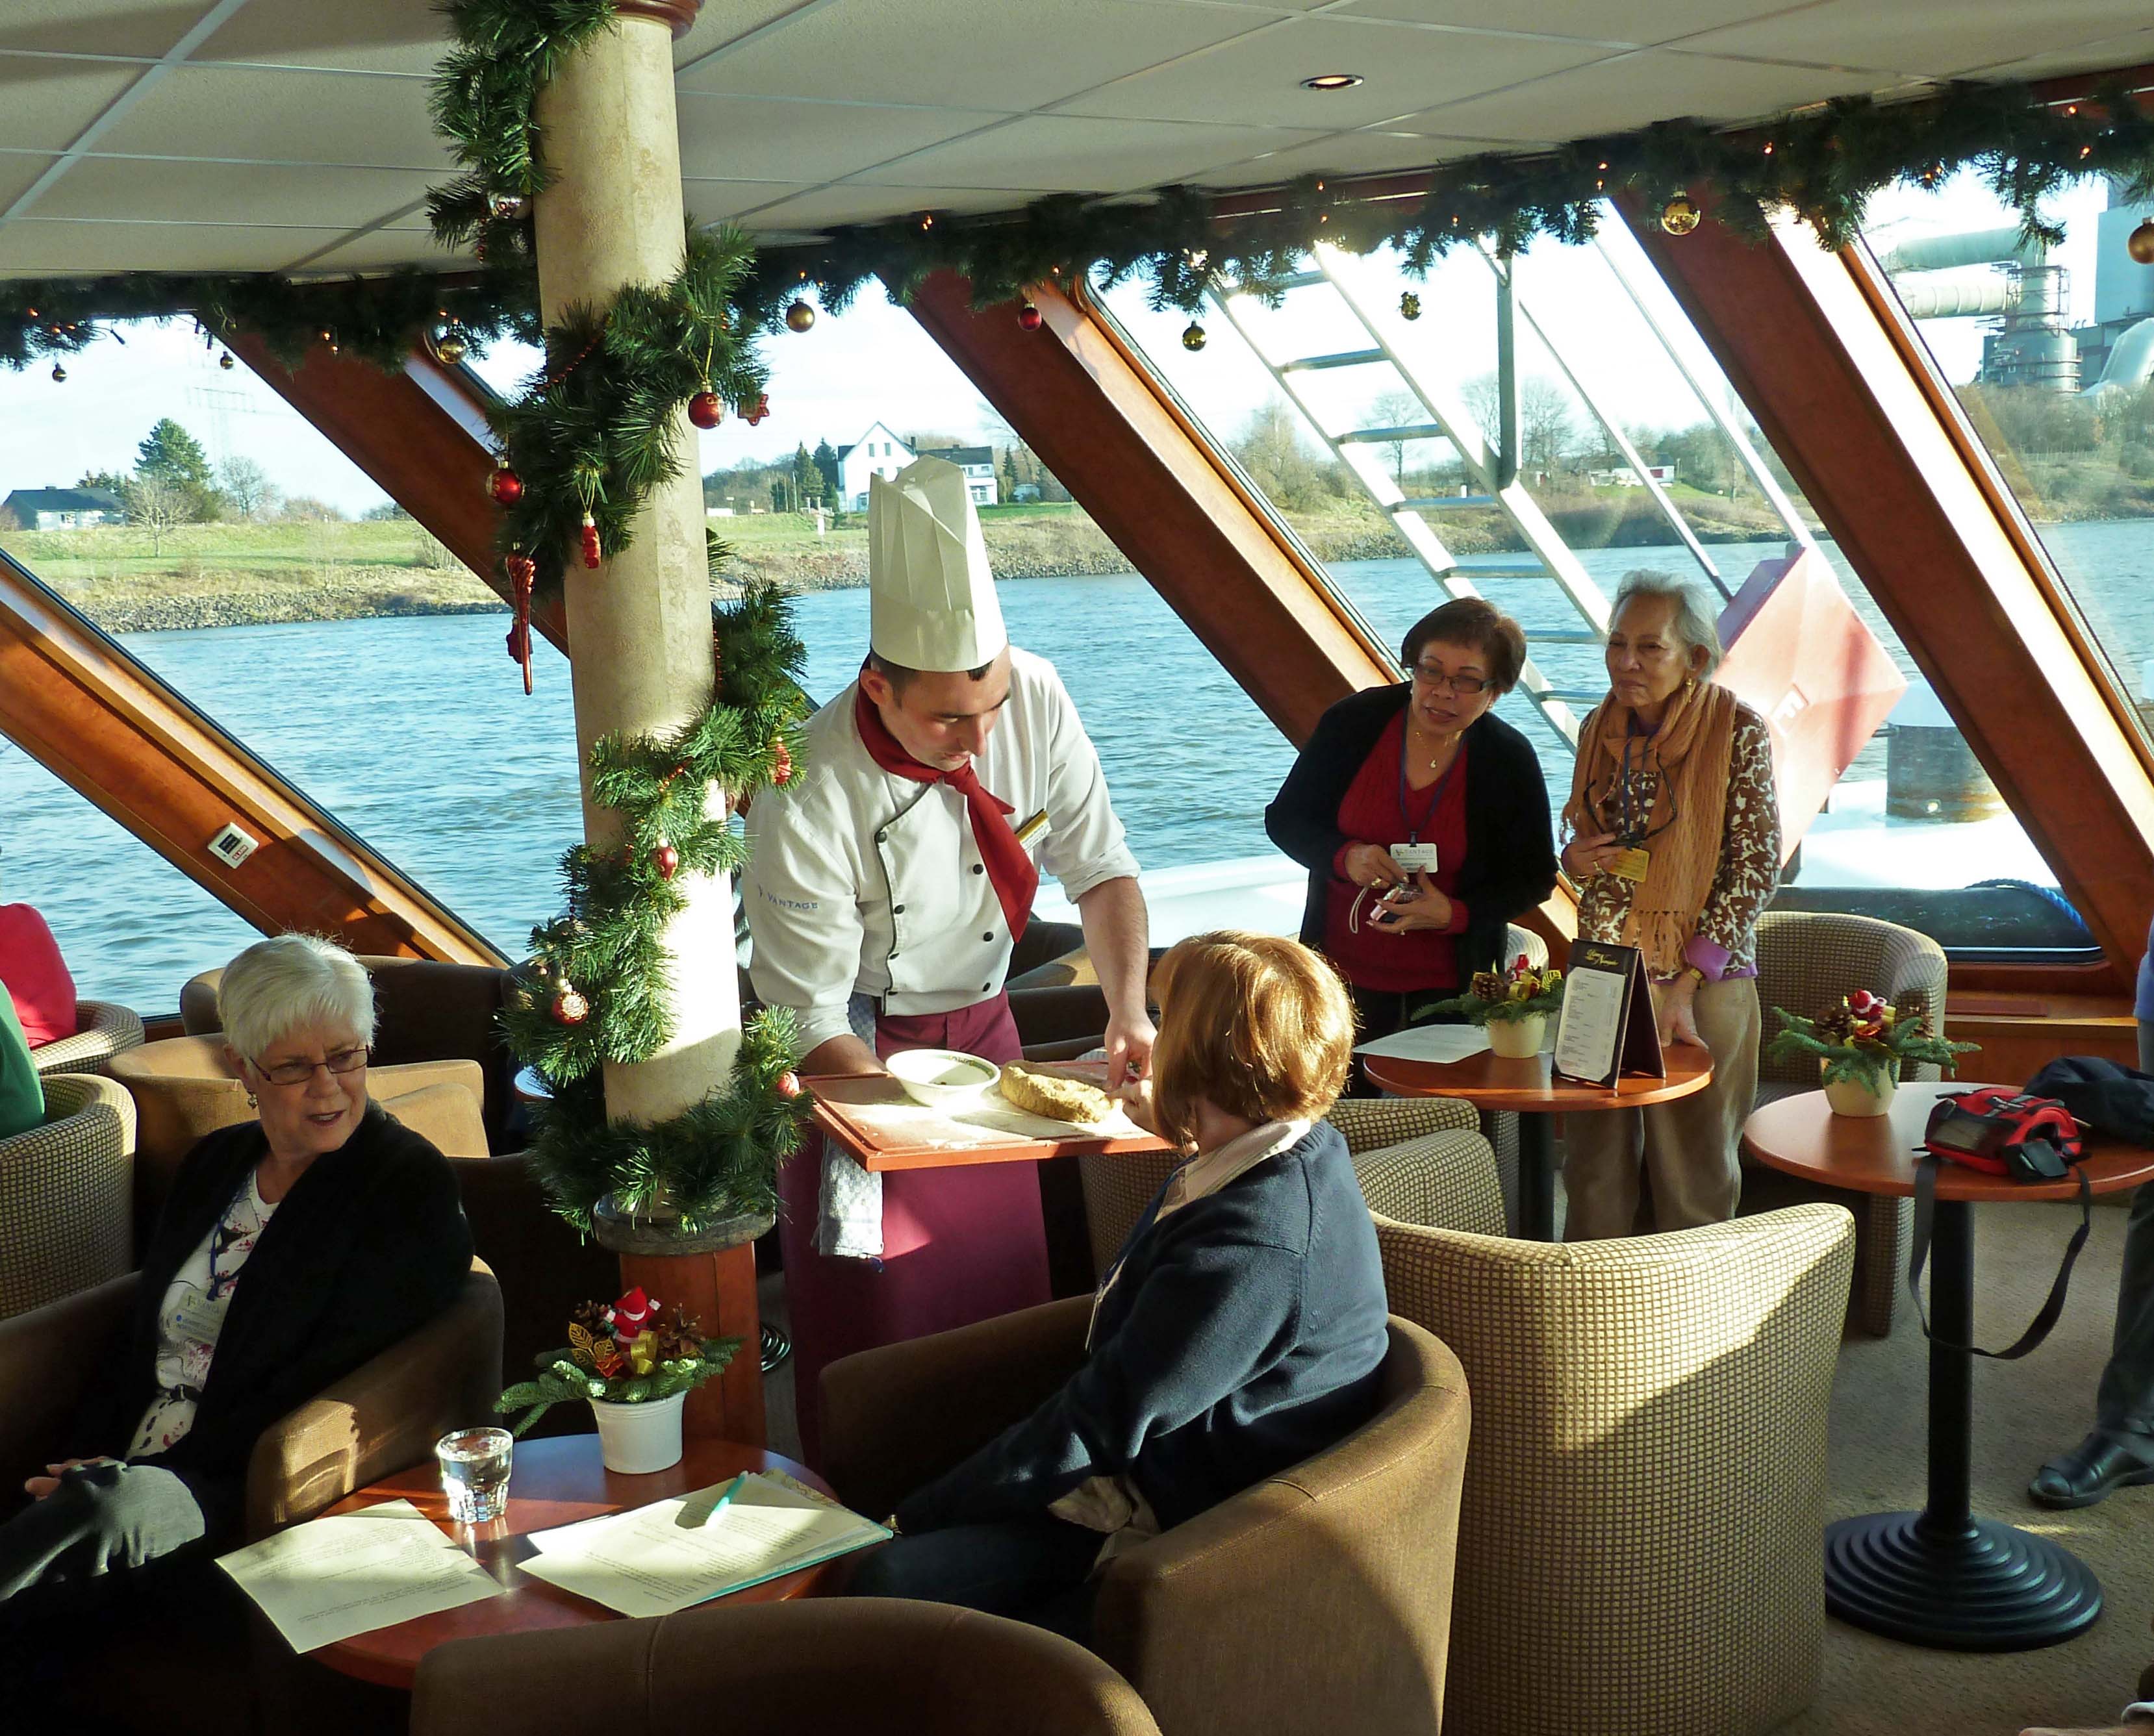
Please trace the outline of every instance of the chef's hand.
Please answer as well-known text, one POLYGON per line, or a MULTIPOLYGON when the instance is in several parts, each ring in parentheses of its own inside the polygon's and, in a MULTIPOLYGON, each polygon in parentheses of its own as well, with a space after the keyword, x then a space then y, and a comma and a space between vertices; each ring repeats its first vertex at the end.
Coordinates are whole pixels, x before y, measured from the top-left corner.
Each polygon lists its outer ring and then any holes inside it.
POLYGON ((1159 1133, 1152 1080, 1145 1078, 1131 1080, 1123 1085, 1118 1095, 1122 1107, 1131 1121, 1146 1131, 1156 1136, 1159 1133))
POLYGON ((1608 865, 1622 850, 1613 832, 1577 835, 1563 850, 1560 860, 1564 872, 1573 880, 1581 881, 1606 871, 1608 865))
POLYGON ((1452 901, 1433 884, 1425 870, 1415 870, 1408 891, 1376 906, 1369 920, 1381 932, 1401 933, 1421 930, 1448 928, 1453 918, 1452 901))
POLYGON ((1356 886, 1380 890, 1407 883, 1407 875, 1385 846, 1369 844, 1355 844, 1347 848, 1343 864, 1347 878, 1356 886))
POLYGON ((1148 1014, 1141 1008, 1133 1013, 1110 1013, 1104 1039, 1107 1059, 1106 1089, 1112 1094, 1120 1090, 1125 1082, 1142 1078, 1149 1073, 1151 1055, 1157 1033, 1148 1014))
POLYGON ((59 1486, 61 1474, 69 1469, 84 1465, 112 1463, 109 1458, 100 1456, 89 1458, 74 1458, 45 1466, 47 1475, 30 1477, 24 1483, 25 1491, 34 1499, 42 1500, 54 1493, 59 1486))
POLYGON ((1651 988, 1660 1043, 1664 1049, 1672 1042, 1682 1042, 1702 1048, 1707 1046, 1697 1027, 1694 1014, 1694 998, 1699 979, 1688 970, 1670 982, 1652 983, 1651 988))

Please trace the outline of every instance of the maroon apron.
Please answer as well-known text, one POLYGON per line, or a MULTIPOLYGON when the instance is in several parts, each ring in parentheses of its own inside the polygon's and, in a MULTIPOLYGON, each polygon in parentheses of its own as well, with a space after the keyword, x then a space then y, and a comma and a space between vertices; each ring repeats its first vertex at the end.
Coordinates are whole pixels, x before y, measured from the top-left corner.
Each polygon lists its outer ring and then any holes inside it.
MULTIPOLYGON (((847 1355, 1008 1313, 1051 1299, 1037 1164, 1016 1162, 886 1172, 883 1176, 884 1254, 880 1261, 825 1257, 811 1246, 819 1210, 822 1144, 812 1137, 781 1171, 781 1234, 793 1341, 796 1412, 804 1457, 810 1465, 821 1466, 819 1375, 824 1366, 847 1355)), ((1006 992, 948 1014, 878 1016, 875 1047, 879 1058, 906 1048, 946 1047, 999 1063, 1021 1059, 1021 1047, 1006 992)))

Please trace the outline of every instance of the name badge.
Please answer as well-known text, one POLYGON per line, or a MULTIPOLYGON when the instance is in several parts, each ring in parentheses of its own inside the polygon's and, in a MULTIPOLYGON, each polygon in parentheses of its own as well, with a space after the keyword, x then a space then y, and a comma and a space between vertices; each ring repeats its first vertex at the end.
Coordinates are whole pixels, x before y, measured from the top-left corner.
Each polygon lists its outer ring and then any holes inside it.
POLYGON ((1642 847, 1632 846, 1621 850, 1608 863, 1608 871, 1632 882, 1642 882, 1646 876, 1650 867, 1650 853, 1642 847))
POLYGON ((1438 870, 1438 849, 1434 843, 1398 843, 1390 847, 1390 854, 1399 866, 1408 872, 1422 871, 1433 875, 1438 870))
POLYGON ((221 1330, 224 1310, 198 1294, 191 1295, 176 1311, 173 1322, 176 1335, 203 1346, 215 1344, 221 1330))

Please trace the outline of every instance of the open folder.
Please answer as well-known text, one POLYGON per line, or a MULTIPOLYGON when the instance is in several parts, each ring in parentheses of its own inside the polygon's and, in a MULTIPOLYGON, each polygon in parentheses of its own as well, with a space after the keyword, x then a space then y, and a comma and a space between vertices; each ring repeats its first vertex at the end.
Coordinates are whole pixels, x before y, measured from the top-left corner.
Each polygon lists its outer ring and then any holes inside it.
POLYGON ((889 1529, 848 1510, 779 1473, 758 1473, 681 1497, 530 1535, 538 1554, 522 1561, 520 1570, 631 1616, 664 1615, 803 1569, 891 1537, 889 1529))

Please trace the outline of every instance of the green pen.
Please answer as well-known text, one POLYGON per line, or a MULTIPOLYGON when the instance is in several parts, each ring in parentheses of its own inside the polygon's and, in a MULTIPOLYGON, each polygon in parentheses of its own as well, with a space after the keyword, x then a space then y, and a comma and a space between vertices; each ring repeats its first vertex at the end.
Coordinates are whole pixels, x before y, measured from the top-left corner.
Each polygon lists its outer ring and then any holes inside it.
POLYGON ((744 1472, 736 1477, 726 1488, 712 1508, 709 1517, 713 1519, 727 1507, 736 1493, 746 1481, 750 1473, 744 1472))

